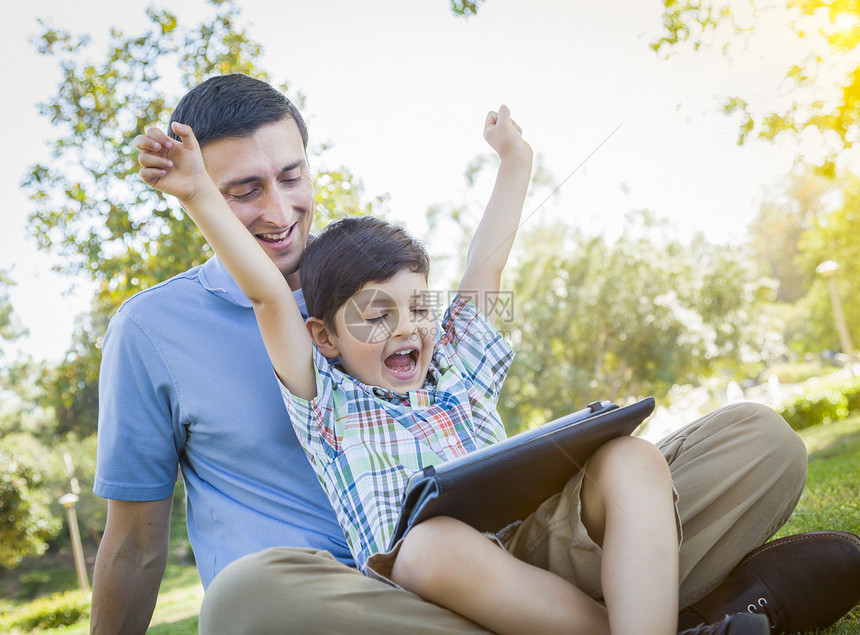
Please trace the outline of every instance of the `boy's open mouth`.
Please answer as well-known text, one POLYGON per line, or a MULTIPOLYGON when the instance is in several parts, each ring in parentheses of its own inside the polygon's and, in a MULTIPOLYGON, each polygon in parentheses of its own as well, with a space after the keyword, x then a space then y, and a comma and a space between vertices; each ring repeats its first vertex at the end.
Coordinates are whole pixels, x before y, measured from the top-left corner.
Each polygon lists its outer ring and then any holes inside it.
POLYGON ((384 363, 388 370, 396 374, 409 374, 414 370, 417 364, 418 356, 418 349, 414 348, 408 348, 397 351, 385 358, 384 363))

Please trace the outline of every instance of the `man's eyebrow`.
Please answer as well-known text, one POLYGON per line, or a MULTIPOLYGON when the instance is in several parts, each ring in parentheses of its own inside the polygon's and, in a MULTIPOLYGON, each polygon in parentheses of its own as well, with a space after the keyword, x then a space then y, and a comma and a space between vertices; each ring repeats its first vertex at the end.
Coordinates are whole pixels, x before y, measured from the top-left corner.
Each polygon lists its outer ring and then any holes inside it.
POLYGON ((304 166, 306 162, 304 158, 294 161, 294 162, 283 167, 279 173, 280 174, 291 171, 304 166))
MULTIPOLYGON (((218 185, 219 189, 227 189, 234 187, 256 182, 264 179, 260 176, 254 175, 248 177, 229 181, 218 185)), ((279 175, 296 169, 302 167, 305 163, 303 158, 285 166, 280 170, 279 175)))

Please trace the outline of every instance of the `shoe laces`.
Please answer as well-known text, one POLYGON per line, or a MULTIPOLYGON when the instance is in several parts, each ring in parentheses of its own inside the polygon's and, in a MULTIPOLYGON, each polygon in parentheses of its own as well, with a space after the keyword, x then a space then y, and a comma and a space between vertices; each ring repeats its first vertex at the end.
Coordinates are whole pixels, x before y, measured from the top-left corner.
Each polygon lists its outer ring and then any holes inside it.
POLYGON ((778 616, 773 613, 778 613, 776 607, 772 607, 765 597, 760 597, 746 605, 746 612, 756 615, 764 615, 768 620, 771 629, 774 629, 776 624, 779 621, 778 616))
POLYGON ((755 618, 748 618, 742 613, 737 614, 728 615, 721 621, 710 624, 702 624, 698 626, 680 631, 677 635, 746 635, 754 633, 761 633, 762 623, 755 620, 755 618))
POLYGON ((715 624, 703 624, 696 627, 690 628, 679 632, 678 635, 729 635, 729 619, 727 618, 715 624))

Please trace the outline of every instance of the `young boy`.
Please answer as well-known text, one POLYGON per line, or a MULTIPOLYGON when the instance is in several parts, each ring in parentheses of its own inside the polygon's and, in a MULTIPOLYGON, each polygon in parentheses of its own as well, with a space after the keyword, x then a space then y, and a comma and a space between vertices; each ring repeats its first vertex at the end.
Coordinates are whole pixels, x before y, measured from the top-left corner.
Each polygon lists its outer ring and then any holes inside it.
MULTIPOLYGON (((448 518, 433 519, 416 527, 389 553, 385 553, 407 480, 412 473, 505 437, 495 406, 513 352, 492 325, 492 302, 518 226, 529 179, 532 154, 506 106, 486 118, 484 136, 501 158, 495 188, 471 244, 459 294, 446 312, 438 342, 435 318, 428 302, 428 258, 422 247, 401 229, 373 219, 349 219, 334 224, 308 246, 300 274, 309 316, 305 323, 287 281, 225 203, 221 193, 208 176, 192 129, 179 123, 172 127, 180 143, 153 128, 137 140, 144 181, 179 199, 251 303, 298 436, 337 513, 358 566, 462 614, 494 632, 672 633, 677 620, 679 530, 668 466, 656 447, 634 438, 617 439, 600 449, 577 478, 505 539, 504 546, 552 539, 551 526, 560 512, 575 528, 566 571, 554 573, 517 559, 468 526, 448 518)), ((283 167, 282 188, 306 187, 305 164, 283 167)), ((259 196, 251 187, 233 196, 259 196)), ((272 239, 289 240, 292 228, 272 239)))

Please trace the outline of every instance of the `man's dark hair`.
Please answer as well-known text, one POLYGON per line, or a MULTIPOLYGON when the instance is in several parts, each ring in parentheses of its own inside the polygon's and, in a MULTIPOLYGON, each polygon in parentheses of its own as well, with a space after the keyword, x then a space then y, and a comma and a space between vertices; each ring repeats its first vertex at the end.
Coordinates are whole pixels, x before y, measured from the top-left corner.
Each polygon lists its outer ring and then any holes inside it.
POLYGON ((327 327, 334 329, 336 312, 368 283, 385 282, 404 270, 425 275, 425 280, 429 273, 429 258, 424 246, 404 229, 373 217, 346 218, 331 224, 306 247, 300 271, 302 288, 309 316, 320 318, 327 327))
POLYGON ((207 143, 224 137, 244 137, 252 135, 261 126, 288 118, 296 121, 306 150, 308 141, 307 127, 299 111, 283 94, 264 81, 241 74, 229 74, 210 78, 192 89, 181 99, 171 116, 168 132, 172 138, 179 139, 172 131, 172 123, 176 121, 191 126, 201 147, 207 143))

